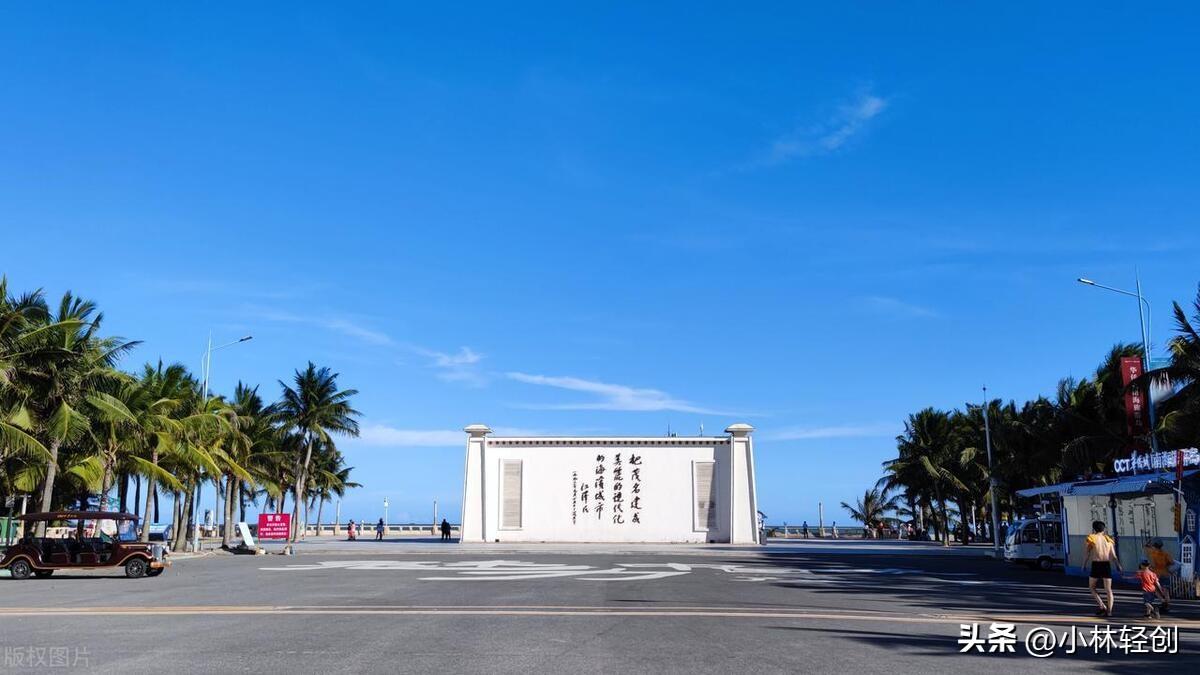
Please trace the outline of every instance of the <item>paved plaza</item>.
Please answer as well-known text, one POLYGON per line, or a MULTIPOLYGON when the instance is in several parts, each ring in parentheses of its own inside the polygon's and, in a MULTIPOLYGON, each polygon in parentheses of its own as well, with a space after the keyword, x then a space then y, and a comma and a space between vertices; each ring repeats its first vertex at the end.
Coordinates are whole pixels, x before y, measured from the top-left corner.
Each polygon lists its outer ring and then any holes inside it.
MULTIPOLYGON (((1166 625, 1180 624, 1178 655, 1061 653, 1035 660, 1018 643, 1016 653, 959 654, 961 624, 1016 623, 1020 637, 1038 625, 1060 632, 1096 625, 1081 581, 1055 572, 1037 572, 991 560, 978 548, 950 548, 906 542, 792 541, 762 548, 683 546, 464 546, 421 541, 351 542, 329 540, 302 544, 297 555, 238 556, 218 554, 181 559, 159 579, 128 580, 115 574, 57 574, 48 580, 3 581, 2 642, 5 649, 66 648, 83 657, 89 672, 142 672, 180 669, 228 672, 427 671, 486 672, 993 672, 1004 667, 1043 671, 1178 672, 1200 645, 1196 608, 1182 603, 1166 625)), ((1113 625, 1139 624, 1141 605, 1131 587, 1120 588, 1113 625)))

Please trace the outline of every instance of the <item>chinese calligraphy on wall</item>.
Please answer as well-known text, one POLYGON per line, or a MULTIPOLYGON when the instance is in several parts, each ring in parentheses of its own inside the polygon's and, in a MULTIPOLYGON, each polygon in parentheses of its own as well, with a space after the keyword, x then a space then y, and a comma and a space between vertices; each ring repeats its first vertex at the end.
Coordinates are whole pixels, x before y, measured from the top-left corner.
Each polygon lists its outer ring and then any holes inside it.
POLYGON ((578 524, 578 515, 594 513, 597 521, 605 520, 607 504, 611 522, 616 525, 641 524, 642 456, 634 453, 624 454, 619 452, 612 455, 610 465, 608 455, 596 454, 590 483, 586 478, 580 483, 578 471, 572 471, 572 524, 578 524))

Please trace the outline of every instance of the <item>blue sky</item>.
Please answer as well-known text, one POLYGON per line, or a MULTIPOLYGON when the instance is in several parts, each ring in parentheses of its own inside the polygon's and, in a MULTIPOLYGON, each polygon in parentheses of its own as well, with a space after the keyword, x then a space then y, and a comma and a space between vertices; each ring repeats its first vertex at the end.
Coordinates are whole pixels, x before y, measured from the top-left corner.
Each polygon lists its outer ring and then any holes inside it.
POLYGON ((358 388, 364 436, 341 444, 364 486, 345 501, 342 516, 375 519, 388 495, 393 519, 429 519, 434 498, 453 515, 459 508, 464 424, 530 433, 642 434, 714 432, 737 420, 755 425, 760 507, 775 522, 815 521, 818 500, 830 519, 849 520, 833 506, 874 484, 909 411, 977 399, 984 383, 998 396, 1024 398, 1051 392, 1059 376, 1088 374, 1114 341, 1138 338, 1134 301, 1073 283, 1078 275, 1129 288, 1137 265, 1156 312, 1156 344, 1169 337, 1169 302, 1193 298, 1200 275, 1197 56, 1194 7, 1136 11, 1111 2, 992 8, 922 4, 894 8, 682 3, 616 9, 604 3, 434 9, 375 2, 336 7, 297 3, 182 8, 147 2, 104 6, 37 3, 0 9, 0 267, 17 289, 72 290, 100 302, 110 331, 144 341, 127 366, 162 357, 196 366, 210 330, 218 342, 253 332, 255 341, 217 353, 213 386, 228 393, 240 377, 269 394, 309 359, 339 371, 343 386, 358 388))

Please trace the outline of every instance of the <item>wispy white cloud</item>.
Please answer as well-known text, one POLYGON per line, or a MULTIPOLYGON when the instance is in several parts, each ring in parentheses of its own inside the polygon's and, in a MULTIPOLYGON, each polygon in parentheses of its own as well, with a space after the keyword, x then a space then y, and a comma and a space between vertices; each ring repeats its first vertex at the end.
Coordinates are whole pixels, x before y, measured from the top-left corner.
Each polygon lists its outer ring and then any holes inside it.
POLYGON ((880 423, 878 424, 823 426, 809 427, 790 427, 774 430, 765 430, 759 433, 759 438, 763 440, 811 440, 845 438, 892 437, 902 431, 894 424, 880 423))
POLYGON ((939 312, 931 308, 911 303, 897 298, 885 296, 868 296, 860 299, 859 304, 862 309, 872 313, 886 315, 899 318, 936 318, 942 316, 939 312))
POLYGON ((478 386, 486 383, 487 377, 478 366, 485 356, 465 346, 453 353, 441 352, 414 345, 405 345, 409 350, 430 360, 430 366, 438 371, 437 376, 446 381, 463 383, 478 386))
POLYGON ((461 430, 436 430, 402 429, 380 424, 361 425, 359 437, 350 442, 370 446, 393 447, 448 447, 465 445, 467 435, 461 430))
POLYGON ((532 404, 520 406, 533 409, 560 410, 600 410, 653 412, 658 411, 671 411, 702 414, 735 414, 728 411, 719 411, 676 398, 661 390, 606 383, 568 376, 550 376, 517 372, 510 372, 505 375, 512 380, 528 384, 591 394, 595 396, 595 400, 570 403, 550 404, 532 404))
POLYGON ((248 307, 255 317, 259 319, 275 322, 304 324, 323 328, 349 336, 373 345, 391 346, 396 343, 387 335, 345 318, 298 314, 274 309, 255 307, 248 307))
MULTIPOLYGON (((385 424, 372 423, 361 425, 359 437, 342 442, 374 447, 460 447, 466 443, 467 435, 462 429, 411 429, 399 428, 385 424)), ((537 428, 497 426, 492 429, 495 436, 516 437, 571 436, 579 435, 579 431, 553 431, 537 428)))
POLYGON ((885 98, 863 91, 851 100, 838 105, 827 119, 817 124, 795 129, 775 139, 764 154, 756 164, 768 166, 782 164, 799 158, 830 153, 842 148, 849 140, 866 129, 869 123, 886 110, 888 102, 885 98))
POLYGON ((457 352, 449 353, 410 343, 398 341, 387 334, 369 327, 362 322, 344 317, 300 314, 268 308, 250 307, 249 309, 257 318, 269 321, 310 325, 336 332, 369 345, 389 348, 423 357, 439 378, 448 381, 478 386, 486 383, 486 377, 478 367, 484 356, 480 353, 466 346, 460 347, 457 352))

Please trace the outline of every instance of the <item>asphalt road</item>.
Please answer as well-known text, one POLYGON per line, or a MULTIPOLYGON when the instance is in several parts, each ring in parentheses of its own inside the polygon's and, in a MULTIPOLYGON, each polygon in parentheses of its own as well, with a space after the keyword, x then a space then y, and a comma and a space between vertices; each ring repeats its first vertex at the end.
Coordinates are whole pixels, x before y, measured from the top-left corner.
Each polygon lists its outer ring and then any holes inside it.
MULTIPOLYGON (((1200 611, 1182 603, 1164 625, 1180 625, 1178 655, 1074 653, 1034 660, 1018 641, 1015 654, 959 654, 960 625, 979 621, 984 638, 991 622, 1017 622, 1019 636, 1040 625, 1062 634, 1074 626, 1089 632, 1096 623, 1080 580, 1017 568, 984 558, 938 554, 926 548, 799 545, 758 550, 674 548, 566 553, 529 548, 484 550, 453 546, 400 549, 359 545, 351 549, 312 550, 297 556, 215 556, 181 560, 160 578, 131 580, 112 574, 87 573, 24 581, 0 580, 0 672, 84 669, 89 672, 504 672, 994 672, 1004 667, 1038 671, 1179 672, 1200 666, 1200 611), (60 665, 48 665, 52 648, 60 665), (43 658, 30 670, 28 658, 43 658)), ((1129 586, 1119 591, 1113 626, 1142 624, 1140 598, 1129 586)))

